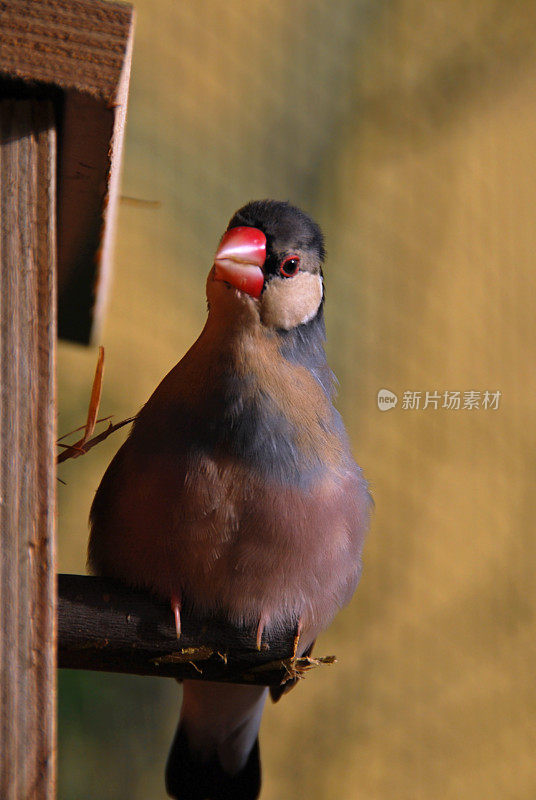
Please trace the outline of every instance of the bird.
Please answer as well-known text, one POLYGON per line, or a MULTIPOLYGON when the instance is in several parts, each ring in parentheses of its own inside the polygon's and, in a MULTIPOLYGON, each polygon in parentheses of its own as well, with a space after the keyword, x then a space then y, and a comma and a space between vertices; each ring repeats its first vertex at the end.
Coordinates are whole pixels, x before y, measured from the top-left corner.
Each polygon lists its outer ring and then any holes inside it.
MULTIPOLYGON (((208 315, 198 339, 165 377, 137 415, 128 438, 108 466, 91 507, 88 562, 91 572, 148 590, 169 602, 178 637, 181 630, 181 609, 187 605, 206 618, 219 617, 233 625, 251 630, 257 647, 273 632, 295 632, 295 655, 309 654, 316 638, 353 595, 361 575, 363 546, 373 503, 367 481, 354 460, 343 421, 334 404, 335 380, 325 355, 324 290, 323 268, 326 252, 322 231, 309 215, 287 201, 261 200, 249 202, 233 215, 219 243, 206 283, 208 315)), ((181 800, 254 800, 260 795, 261 779, 258 733, 268 688, 256 686, 185 680, 180 718, 166 766, 166 786, 169 796, 181 800)), ((275 701, 283 691, 274 688, 271 695, 275 701)))

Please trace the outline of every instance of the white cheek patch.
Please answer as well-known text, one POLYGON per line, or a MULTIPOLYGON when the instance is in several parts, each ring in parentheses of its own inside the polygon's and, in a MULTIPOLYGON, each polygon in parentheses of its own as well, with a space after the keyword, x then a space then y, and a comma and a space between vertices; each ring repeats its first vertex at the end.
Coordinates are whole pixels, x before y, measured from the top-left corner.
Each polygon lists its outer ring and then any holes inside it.
POLYGON ((316 315, 323 296, 323 282, 321 276, 302 271, 292 278, 273 278, 268 284, 260 299, 260 311, 262 323, 268 327, 279 328, 289 330, 312 319, 316 315))

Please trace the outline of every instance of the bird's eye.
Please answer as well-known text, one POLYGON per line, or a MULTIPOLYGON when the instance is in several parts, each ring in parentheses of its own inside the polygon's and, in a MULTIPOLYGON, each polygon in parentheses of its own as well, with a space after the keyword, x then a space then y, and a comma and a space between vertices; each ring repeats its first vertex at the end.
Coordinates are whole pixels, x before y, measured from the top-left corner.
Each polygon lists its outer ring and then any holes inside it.
POLYGON ((280 272, 281 276, 287 278, 295 276, 299 270, 300 260, 298 256, 288 256, 282 263, 280 267, 280 272))

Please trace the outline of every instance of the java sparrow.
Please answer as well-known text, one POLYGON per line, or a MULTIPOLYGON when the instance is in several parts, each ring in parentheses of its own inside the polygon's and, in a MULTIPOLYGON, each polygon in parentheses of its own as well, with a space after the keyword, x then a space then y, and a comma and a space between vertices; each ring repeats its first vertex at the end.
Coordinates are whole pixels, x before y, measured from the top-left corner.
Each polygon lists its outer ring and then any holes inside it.
MULTIPOLYGON (((158 386, 135 420, 132 432, 107 469, 92 504, 88 563, 93 573, 116 578, 134 587, 145 587, 170 602, 180 636, 180 608, 185 601, 203 615, 222 615, 235 626, 249 626, 259 646, 264 632, 278 628, 299 633, 296 653, 309 652, 316 637, 352 596, 360 577, 362 547, 372 504, 366 482, 353 459, 342 420, 332 403, 335 382, 325 356, 323 260, 325 253, 322 231, 305 213, 285 202, 266 200, 248 203, 233 216, 219 244, 207 281, 208 319, 197 341, 158 386)), ((268 690, 262 687, 185 680, 180 720, 165 770, 168 795, 181 800, 254 800, 260 792, 259 727, 268 690)))

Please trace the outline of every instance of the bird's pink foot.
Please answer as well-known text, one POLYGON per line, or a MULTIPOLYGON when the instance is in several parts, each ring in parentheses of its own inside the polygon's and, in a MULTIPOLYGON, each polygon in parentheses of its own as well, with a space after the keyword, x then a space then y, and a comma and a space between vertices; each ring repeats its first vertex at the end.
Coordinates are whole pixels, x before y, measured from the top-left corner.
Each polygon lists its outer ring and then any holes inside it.
POLYGON ((176 595, 172 595, 171 600, 171 607, 174 614, 177 639, 179 639, 181 635, 181 601, 180 596, 176 595))

